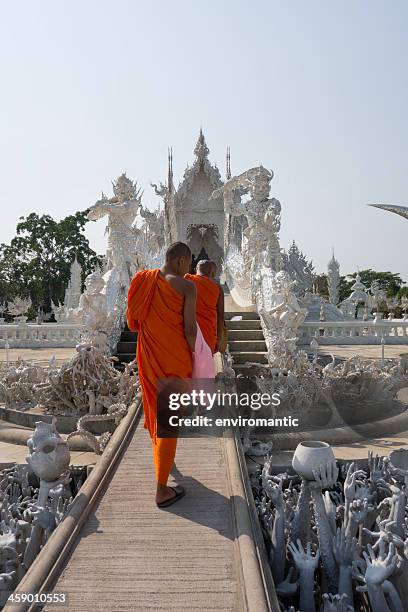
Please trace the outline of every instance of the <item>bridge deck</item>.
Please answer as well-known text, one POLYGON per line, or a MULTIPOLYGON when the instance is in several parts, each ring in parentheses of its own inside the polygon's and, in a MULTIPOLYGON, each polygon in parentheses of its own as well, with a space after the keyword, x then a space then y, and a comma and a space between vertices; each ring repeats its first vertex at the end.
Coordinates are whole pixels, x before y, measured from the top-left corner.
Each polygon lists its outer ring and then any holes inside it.
MULTIPOLYGON (((54 592, 68 592, 70 612, 97 610, 130 610, 134 611, 154 609, 199 611, 222 610, 238 611, 247 609, 236 528, 236 501, 231 493, 229 472, 226 459, 225 440, 217 438, 180 439, 176 459, 177 472, 175 480, 186 487, 187 495, 181 501, 166 510, 158 510, 154 502, 154 481, 150 440, 140 421, 107 488, 82 529, 81 536, 54 588, 54 592)), ((61 607, 47 606, 45 610, 61 610, 61 607)), ((261 604, 256 610, 267 609, 261 604)))

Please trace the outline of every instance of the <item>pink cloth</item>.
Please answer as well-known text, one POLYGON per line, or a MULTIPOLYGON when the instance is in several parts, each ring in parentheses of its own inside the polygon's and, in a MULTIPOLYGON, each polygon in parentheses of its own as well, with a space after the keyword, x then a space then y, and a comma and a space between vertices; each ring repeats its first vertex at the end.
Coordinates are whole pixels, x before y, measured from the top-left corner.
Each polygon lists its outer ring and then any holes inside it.
POLYGON ((213 356, 210 348, 205 341, 202 333, 198 324, 197 325, 197 333, 195 346, 195 350, 193 358, 193 363, 192 378, 199 379, 209 378, 214 380, 215 376, 215 370, 213 356))

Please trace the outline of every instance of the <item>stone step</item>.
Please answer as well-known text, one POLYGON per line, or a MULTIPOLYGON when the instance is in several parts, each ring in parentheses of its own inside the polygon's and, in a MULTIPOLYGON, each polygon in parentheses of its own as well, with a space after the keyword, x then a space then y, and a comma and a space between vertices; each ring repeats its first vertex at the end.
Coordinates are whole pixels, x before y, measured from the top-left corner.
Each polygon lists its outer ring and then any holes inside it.
POLYGON ((126 330, 128 331, 124 330, 126 331, 122 331, 120 339, 121 342, 131 342, 136 343, 137 337, 137 332, 133 332, 126 330))
POLYGON ((225 320, 228 320, 235 316, 240 316, 244 320, 258 320, 260 319, 259 314, 255 312, 237 311, 225 311, 224 316, 225 320))
POLYGON ((119 359, 119 362, 125 363, 129 363, 135 359, 135 353, 118 353, 114 355, 119 359))
POLYGON ((261 325, 259 320, 244 320, 234 321, 226 320, 226 325, 229 330, 261 330, 261 325))
POLYGON ((125 353, 131 353, 136 354, 136 342, 132 340, 133 341, 122 341, 121 339, 118 343, 117 348, 117 352, 118 354, 125 353))
POLYGON ((254 352, 266 352, 267 348, 266 344, 264 340, 258 340, 250 338, 246 340, 228 340, 229 351, 237 351, 241 352, 245 351, 254 352))
POLYGON ((234 364, 241 364, 247 362, 251 362, 263 364, 268 364, 267 356, 267 352, 247 352, 229 351, 233 359, 234 364))
POLYGON ((254 365, 248 366, 242 364, 238 364, 233 366, 234 372, 235 370, 236 375, 241 374, 245 376, 258 376, 265 373, 265 368, 269 367, 260 364, 259 366, 254 365))
POLYGON ((246 329, 244 330, 228 330, 228 342, 233 341, 247 340, 250 341, 254 340, 257 341, 264 340, 264 336, 262 330, 251 330, 246 329))

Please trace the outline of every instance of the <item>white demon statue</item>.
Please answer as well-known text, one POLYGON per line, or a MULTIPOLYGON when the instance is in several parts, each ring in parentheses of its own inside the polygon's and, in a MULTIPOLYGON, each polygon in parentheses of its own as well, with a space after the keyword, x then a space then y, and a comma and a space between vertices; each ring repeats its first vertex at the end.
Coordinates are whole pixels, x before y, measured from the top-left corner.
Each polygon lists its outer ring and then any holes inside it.
POLYGON ((227 229, 232 225, 228 222, 231 217, 244 217, 247 225, 243 231, 241 252, 232 246, 233 241, 227 231, 225 238, 226 250, 226 270, 236 278, 230 279, 239 292, 248 294, 251 286, 252 302, 255 297, 254 292, 256 288, 259 271, 263 266, 278 271, 281 265, 281 254, 278 236, 280 225, 281 204, 277 199, 269 197, 270 191, 270 183, 273 177, 273 172, 260 166, 248 170, 243 173, 228 180, 223 186, 212 193, 211 198, 218 198, 223 194, 227 229), (244 199, 248 194, 250 199, 244 199))
POLYGON ((294 292, 295 282, 287 272, 282 271, 282 257, 278 235, 280 228, 280 219, 281 205, 277 199, 269 197, 273 173, 260 165, 230 179, 219 189, 213 192, 212 198, 218 197, 222 194, 224 198, 227 231, 225 238, 226 251, 225 272, 233 299, 241 306, 253 306, 259 313, 268 348, 268 360, 272 367, 289 367, 292 363, 295 355, 297 330, 304 320, 308 311, 300 306, 294 292), (237 241, 230 233, 232 225, 229 221, 231 217, 240 217, 243 221, 242 241, 237 241), (240 250, 236 245, 241 242, 240 250), (244 196, 250 196, 245 201, 244 196))
POLYGON ((88 211, 88 220, 96 221, 108 215, 108 222, 106 231, 109 235, 106 257, 106 270, 115 269, 120 273, 122 285, 128 287, 131 279, 140 266, 136 247, 139 230, 133 226, 141 205, 141 199, 142 195, 136 184, 127 177, 124 172, 116 181, 112 182, 113 186, 114 197, 108 199, 103 193, 101 198, 88 211))

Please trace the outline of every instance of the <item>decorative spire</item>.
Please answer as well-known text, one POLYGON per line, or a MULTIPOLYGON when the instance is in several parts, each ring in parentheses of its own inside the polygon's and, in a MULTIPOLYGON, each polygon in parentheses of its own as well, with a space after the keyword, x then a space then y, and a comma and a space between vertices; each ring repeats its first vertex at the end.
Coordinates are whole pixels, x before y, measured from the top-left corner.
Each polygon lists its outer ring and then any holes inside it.
POLYGON ((202 131, 201 127, 198 139, 195 147, 194 152, 197 157, 199 161, 201 161, 207 158, 209 153, 209 150, 206 143, 205 138, 202 131))
POLYGON ((339 263, 336 259, 335 257, 334 248, 332 250, 332 257, 328 264, 328 269, 331 270, 336 270, 338 271, 340 267, 339 263))
POLYGON ((231 147, 227 146, 226 157, 226 178, 228 181, 231 177, 231 173, 230 152, 230 148, 231 147))
POLYGON ((173 189, 173 158, 172 147, 169 147, 168 150, 168 187, 171 192, 173 189))
POLYGON ((334 249, 333 247, 332 257, 328 264, 328 279, 329 301, 336 306, 339 302, 340 275, 340 267, 339 262, 335 258, 334 253, 334 249))

